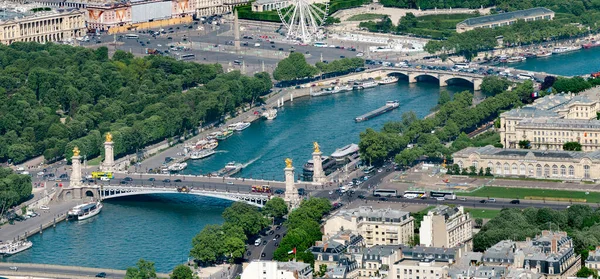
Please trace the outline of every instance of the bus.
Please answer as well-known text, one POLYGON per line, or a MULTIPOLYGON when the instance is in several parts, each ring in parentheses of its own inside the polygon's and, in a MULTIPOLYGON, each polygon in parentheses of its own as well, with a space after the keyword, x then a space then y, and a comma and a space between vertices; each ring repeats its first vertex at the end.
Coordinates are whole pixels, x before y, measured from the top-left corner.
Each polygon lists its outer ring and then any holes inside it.
POLYGON ((442 198, 450 200, 454 200, 456 199, 456 195, 452 192, 448 191, 430 191, 430 197, 433 198, 442 198))
POLYGON ((97 179, 99 179, 103 177, 108 177, 106 178, 112 179, 113 177, 113 173, 111 172, 92 172, 92 178, 97 179))
POLYGON ((397 197, 397 190, 387 189, 378 189, 373 191, 373 196, 378 197, 397 197))
POLYGON ((469 64, 467 63, 455 63, 454 66, 455 68, 462 69, 467 69, 469 68, 469 64))
POLYGON ((367 174, 371 173, 375 168, 374 166, 369 166, 364 169, 364 173, 367 174))
POLYGON ((138 39, 139 37, 139 35, 135 34, 127 34, 126 33, 125 38, 130 39, 138 39))
POLYGON ((534 76, 530 73, 520 73, 518 76, 519 79, 524 80, 534 80, 534 76))
POLYGON ((427 196, 426 192, 424 191, 405 191, 403 195, 403 197, 409 199, 422 198, 426 198, 427 196))
POLYGON ((179 55, 178 60, 195 60, 195 54, 184 54, 180 56, 179 55))
POLYGON ((265 193, 270 193, 271 191, 270 186, 264 185, 253 185, 252 188, 252 192, 265 193))
POLYGON ((322 42, 315 42, 314 45, 316 47, 327 47, 328 45, 326 43, 322 42))

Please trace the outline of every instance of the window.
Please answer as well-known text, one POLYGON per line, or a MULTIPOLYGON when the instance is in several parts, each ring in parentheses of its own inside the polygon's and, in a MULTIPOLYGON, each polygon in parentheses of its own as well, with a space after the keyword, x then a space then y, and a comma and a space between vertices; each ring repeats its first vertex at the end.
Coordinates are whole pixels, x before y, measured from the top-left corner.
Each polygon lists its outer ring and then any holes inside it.
POLYGON ((526 168, 524 164, 521 164, 520 167, 520 173, 518 174, 522 175, 526 175, 526 168))
POLYGON ((513 175, 517 175, 518 174, 518 170, 517 165, 513 163, 512 166, 512 173, 513 175))
POLYGON ((472 164, 475 168, 476 169, 478 169, 478 161, 473 161, 472 164))
POLYGON ((561 165, 560 170, 560 175, 564 177, 565 175, 566 177, 566 167, 563 165, 561 165))
POLYGON ((584 165, 584 178, 589 179, 590 177, 590 166, 588 165, 584 165))
POLYGON ((488 169, 489 167, 490 173, 493 169, 493 163, 492 162, 488 162, 487 167, 488 169))
POLYGON ((549 165, 545 165, 544 168, 544 176, 546 176, 546 177, 550 176, 550 167, 549 165))
POLYGON ((558 169, 557 165, 553 165, 552 168, 552 174, 553 176, 557 176, 558 174, 558 169))
POLYGON ((574 176, 574 168, 571 164, 568 168, 569 170, 569 176, 574 176))
POLYGON ((500 163, 496 163, 496 172, 494 172, 498 175, 502 174, 502 168, 500 163))
POLYGON ((505 163, 504 166, 504 174, 510 174, 510 167, 508 163, 505 163))

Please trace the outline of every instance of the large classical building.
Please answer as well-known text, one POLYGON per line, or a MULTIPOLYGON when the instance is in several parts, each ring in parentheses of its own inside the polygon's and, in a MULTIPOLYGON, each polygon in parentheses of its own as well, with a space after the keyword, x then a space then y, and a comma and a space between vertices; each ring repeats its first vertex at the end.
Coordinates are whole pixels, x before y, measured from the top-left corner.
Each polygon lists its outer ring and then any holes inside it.
POLYGON ((465 213, 463 206, 451 207, 444 205, 440 205, 431 210, 424 216, 420 226, 420 244, 429 247, 453 247, 466 244, 471 247, 473 235, 472 226, 472 220, 469 213, 465 213))
POLYGON ((260 260, 251 262, 246 266, 245 266, 240 279, 313 279, 311 265, 300 262, 287 262, 265 261, 260 260))
POLYGON ((41 43, 71 40, 84 35, 87 32, 84 11, 76 9, 58 9, 54 10, 32 13, 24 13, 10 12, 0 17, 0 41, 4 44, 10 44, 14 42, 37 42, 41 43))
POLYGON ((589 152, 571 151, 539 150, 515 149, 505 149, 488 146, 482 147, 468 147, 453 154, 454 162, 462 168, 468 168, 473 165, 478 171, 481 168, 490 168, 492 173, 496 176, 516 176, 536 178, 548 178, 568 180, 596 180, 600 179, 600 151, 589 152))
POLYGON ((478 28, 493 28, 515 24, 519 20, 529 21, 544 20, 552 20, 555 14, 553 11, 542 7, 531 8, 531 9, 508 12, 466 19, 456 25, 456 31, 460 33, 472 30, 478 28))
POLYGON ((366 206, 352 209, 342 210, 337 213, 326 221, 323 227, 324 235, 333 236, 341 230, 348 230, 363 237, 365 241, 366 246, 409 243, 413 239, 414 233, 414 218, 406 212, 389 208, 381 209, 376 209, 366 206))
POLYGON ((561 94, 551 95, 538 99, 532 104, 500 114, 500 134, 501 142, 505 148, 519 148, 519 141, 530 141, 529 148, 534 149, 562 150, 564 142, 580 142, 583 151, 592 151, 600 149, 600 120, 596 120, 600 107, 599 88, 593 88, 578 95, 568 94, 561 94))

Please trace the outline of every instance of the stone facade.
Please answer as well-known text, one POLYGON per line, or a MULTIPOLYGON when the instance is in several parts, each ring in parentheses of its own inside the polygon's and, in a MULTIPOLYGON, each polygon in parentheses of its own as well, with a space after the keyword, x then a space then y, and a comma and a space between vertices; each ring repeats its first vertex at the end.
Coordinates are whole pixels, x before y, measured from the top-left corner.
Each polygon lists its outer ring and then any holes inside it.
POLYGON ((515 24, 519 20, 529 21, 544 20, 552 20, 555 14, 553 11, 542 7, 538 7, 530 9, 496 14, 467 19, 457 24, 456 31, 460 33, 472 30, 478 28, 493 28, 515 24))
POLYGON ((589 152, 567 151, 548 151, 517 149, 503 149, 490 146, 484 147, 470 147, 457 152, 453 154, 454 161, 461 169, 473 166, 478 170, 481 168, 485 169, 489 167, 493 176, 515 176, 537 178, 546 178, 570 180, 596 180, 600 179, 600 151, 589 152))
POLYGON ((501 142, 505 148, 520 148, 519 141, 530 141, 530 149, 557 150, 562 150, 564 142, 580 142, 583 151, 590 151, 599 150, 600 130, 600 121, 595 119, 600 111, 600 99, 598 95, 598 87, 576 95, 562 94, 550 95, 536 100, 533 104, 506 112, 500 115, 500 131, 501 142))
POLYGON ((82 36, 87 32, 84 11, 75 9, 57 9, 57 10, 46 12, 40 12, 27 16, 10 19, 5 19, 0 21, 0 39, 3 44, 8 45, 15 42, 37 42, 42 43, 49 42, 66 41, 82 36))
POLYGON ((451 207, 441 205, 429 211, 424 217, 420 225, 420 244, 429 247, 453 247, 465 244, 471 246, 473 235, 471 214, 464 212, 463 206, 451 207))
POLYGON ((360 235, 365 239, 365 244, 367 247, 375 245, 388 245, 408 243, 413 239, 414 233, 414 218, 407 212, 396 210, 390 208, 380 209, 376 209, 367 206, 363 206, 358 208, 352 209, 342 210, 327 220, 323 227, 324 235, 334 235, 341 230, 347 230, 360 235))
POLYGON ((269 11, 276 10, 287 7, 292 4, 290 0, 258 0, 252 3, 252 11, 257 12, 269 11))

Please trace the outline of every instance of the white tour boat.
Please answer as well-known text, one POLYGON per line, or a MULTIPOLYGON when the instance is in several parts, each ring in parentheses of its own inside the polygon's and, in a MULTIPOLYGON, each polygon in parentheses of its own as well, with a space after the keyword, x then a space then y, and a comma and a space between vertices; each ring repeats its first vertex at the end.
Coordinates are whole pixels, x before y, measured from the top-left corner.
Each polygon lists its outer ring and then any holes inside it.
POLYGON ((203 150, 194 152, 190 154, 190 159, 192 160, 196 160, 205 158, 215 154, 215 151, 212 149, 205 149, 203 150))
POLYGON ((73 207, 68 213, 68 219, 73 220, 77 220, 79 221, 87 219, 99 214, 103 206, 100 202, 89 202, 73 207))
POLYGON ((262 114, 262 116, 266 118, 268 120, 273 120, 277 117, 277 113, 278 113, 277 109, 273 108, 271 109, 269 109, 262 114))
POLYGON ((1 245, 0 246, 0 254, 7 256, 13 255, 28 249, 32 247, 32 242, 25 240, 20 240, 18 241, 5 243, 1 245))
POLYGON ((242 131, 248 128, 251 124, 247 122, 238 122, 240 123, 236 123, 235 131, 242 131))
POLYGON ((397 83, 399 79, 397 77, 389 76, 383 79, 378 82, 381 85, 385 85, 390 84, 397 83))

